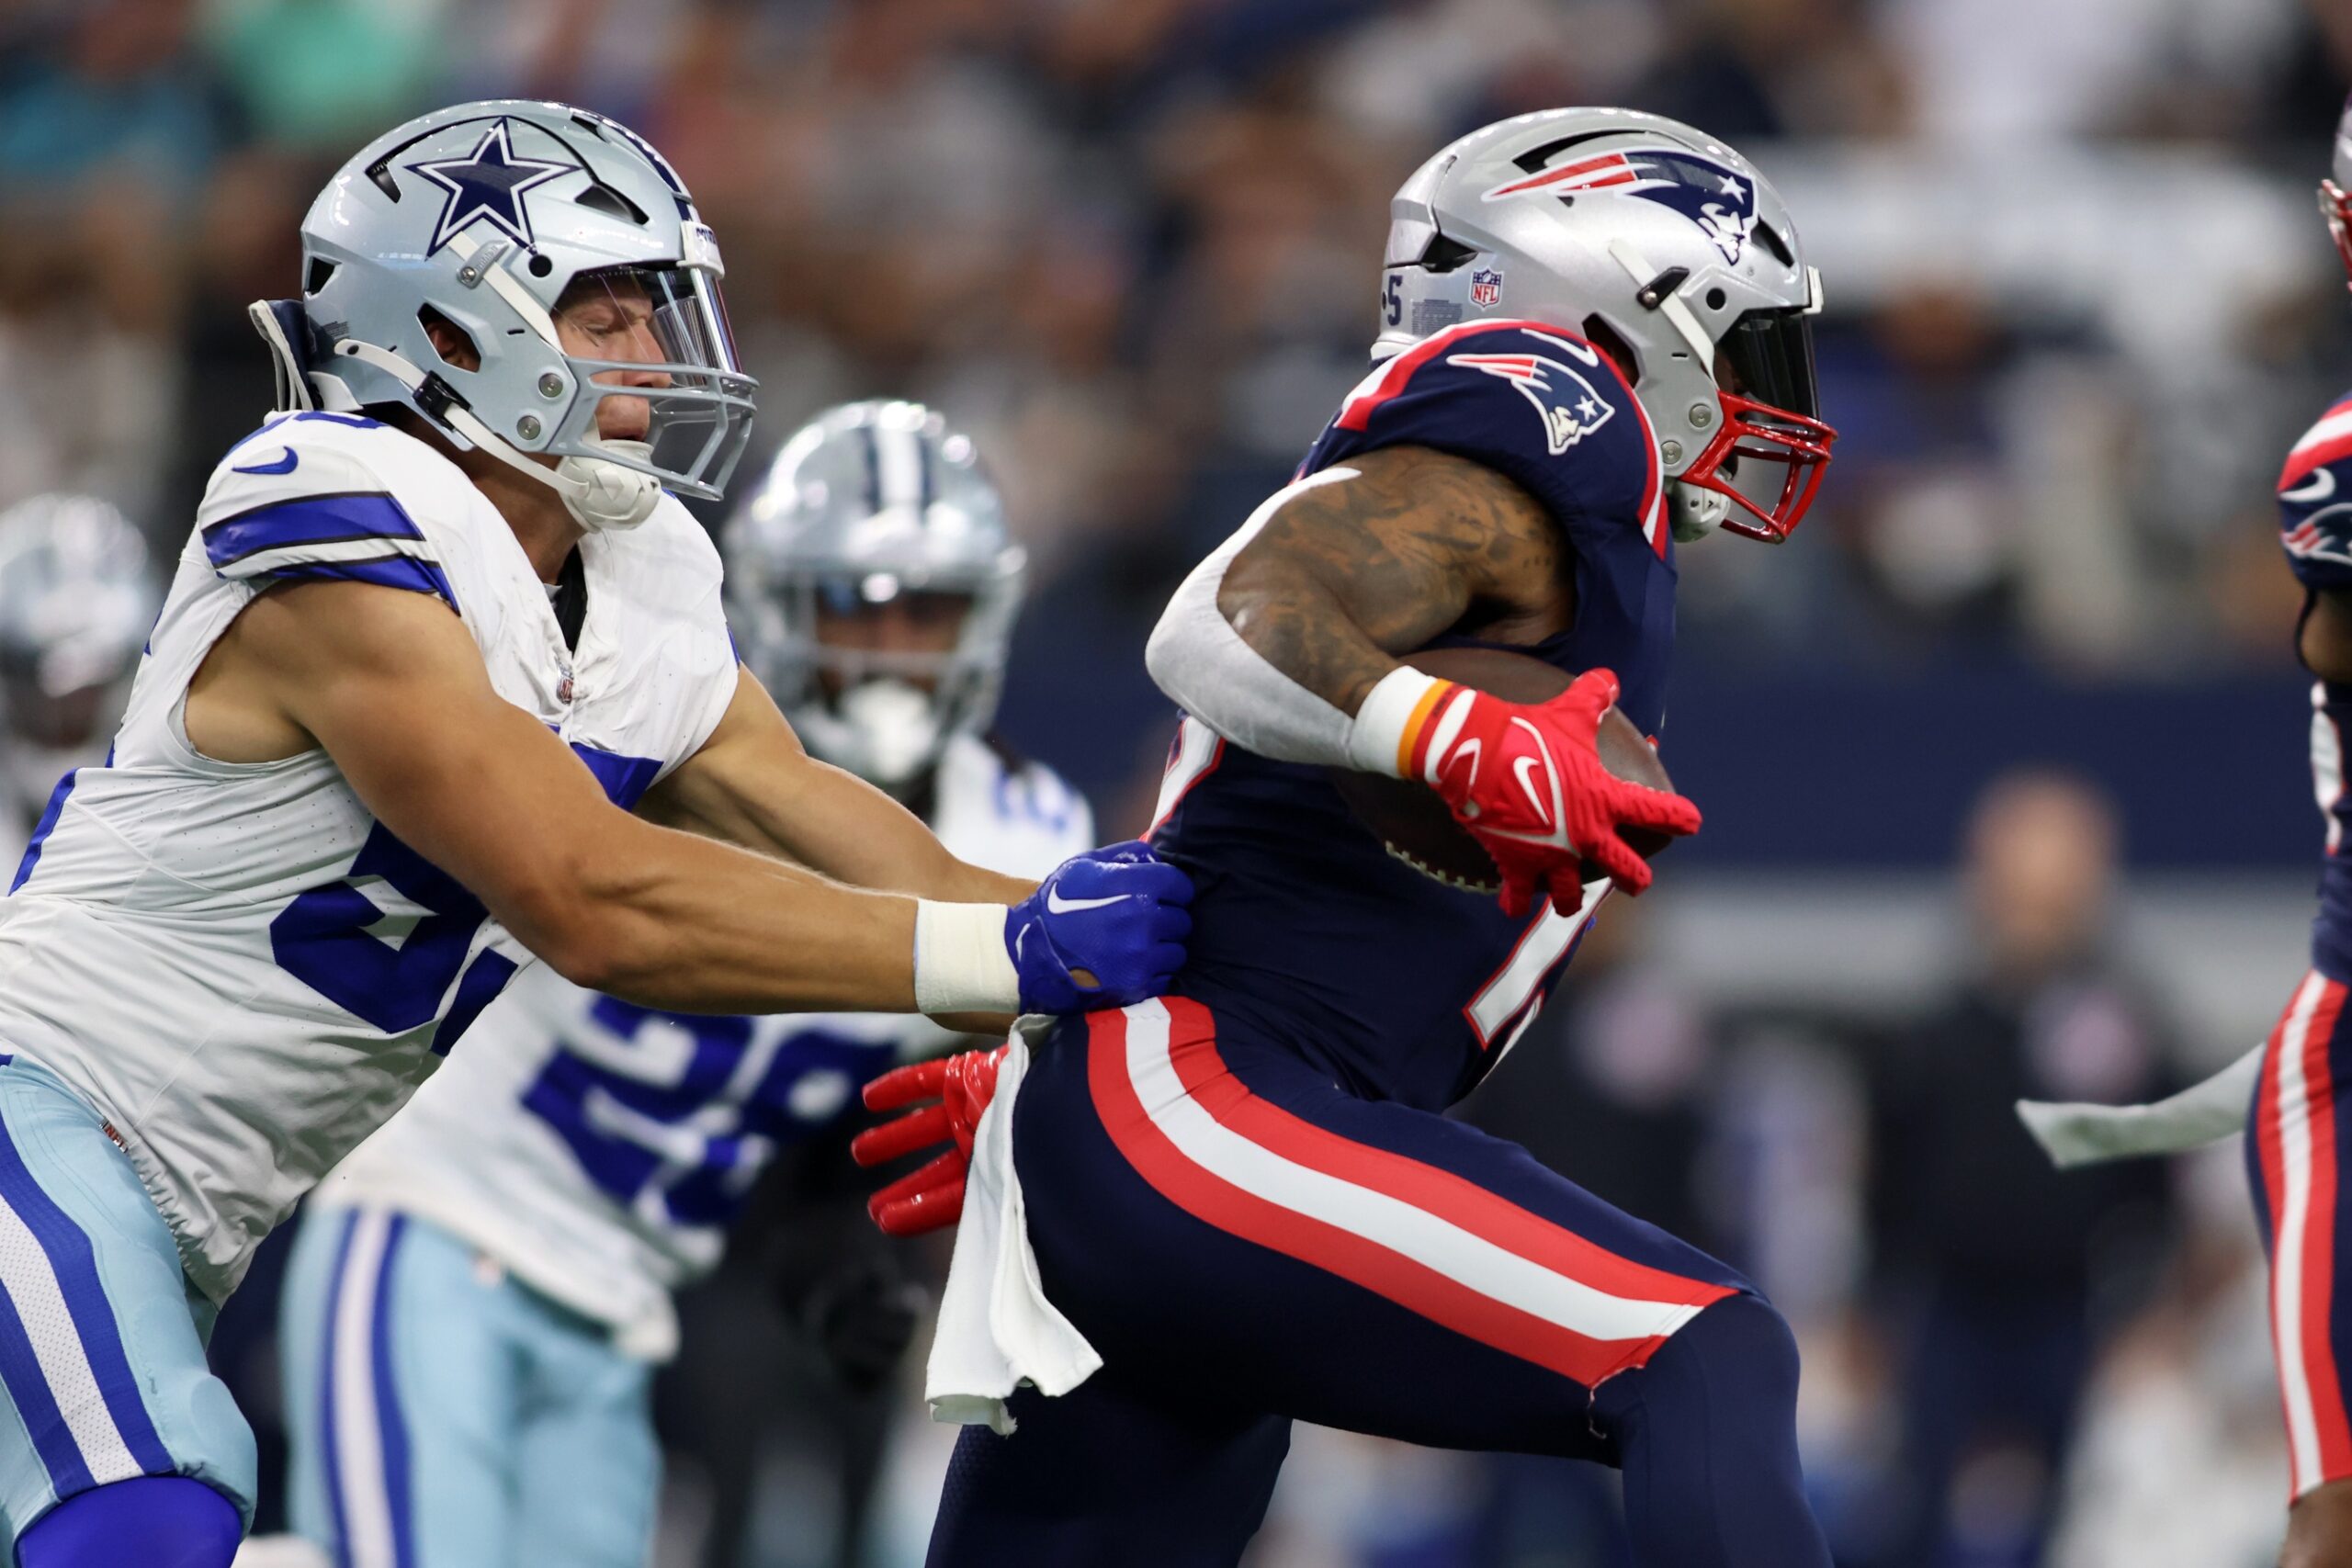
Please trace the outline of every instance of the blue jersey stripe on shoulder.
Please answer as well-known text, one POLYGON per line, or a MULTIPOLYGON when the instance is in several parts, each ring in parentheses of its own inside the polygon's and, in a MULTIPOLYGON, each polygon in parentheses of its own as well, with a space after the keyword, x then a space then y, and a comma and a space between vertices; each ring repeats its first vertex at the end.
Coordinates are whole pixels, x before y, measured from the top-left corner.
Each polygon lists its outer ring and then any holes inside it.
POLYGON ((423 531, 390 494, 377 491, 308 495, 254 508, 211 524, 202 531, 209 559, 217 570, 261 550, 372 538, 424 539, 423 531))
POLYGON ((453 610, 458 608, 453 587, 438 564, 405 556, 388 556, 367 560, 303 562, 273 569, 259 575, 284 581, 323 580, 357 581, 435 595, 446 601, 453 610))

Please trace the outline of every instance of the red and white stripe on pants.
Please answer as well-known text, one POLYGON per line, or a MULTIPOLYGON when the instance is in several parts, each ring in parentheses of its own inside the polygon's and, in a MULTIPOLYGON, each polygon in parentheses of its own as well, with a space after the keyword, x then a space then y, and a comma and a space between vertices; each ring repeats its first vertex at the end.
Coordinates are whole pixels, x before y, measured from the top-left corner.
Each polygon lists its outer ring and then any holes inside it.
MULTIPOLYGON (((1120 1153, 1161 1196, 1220 1231, 1317 1266, 1449 1329, 1591 1386, 1646 1360, 1675 1331, 1734 1289, 1620 1255, 1443 1166, 1333 1132, 1252 1091, 1221 1058, 1213 1015, 1200 1003, 1174 997, 1091 1016, 1090 1089, 1120 1153)), ((1439 1131, 1467 1139, 1480 1136, 1430 1114, 1432 1154, 1439 1131)), ((1410 1121, 1422 1114, 1389 1107, 1389 1114, 1410 1121)))
POLYGON ((2330 1480, 2352 1475, 2352 1429, 2332 1332, 2336 1298, 2339 1163, 2331 1046, 2346 998, 2346 987, 2313 972, 2303 980, 2269 1041, 2253 1119, 2256 1148, 2270 1225, 2270 1314, 2290 1445, 2292 1494, 2298 1496, 2330 1480))

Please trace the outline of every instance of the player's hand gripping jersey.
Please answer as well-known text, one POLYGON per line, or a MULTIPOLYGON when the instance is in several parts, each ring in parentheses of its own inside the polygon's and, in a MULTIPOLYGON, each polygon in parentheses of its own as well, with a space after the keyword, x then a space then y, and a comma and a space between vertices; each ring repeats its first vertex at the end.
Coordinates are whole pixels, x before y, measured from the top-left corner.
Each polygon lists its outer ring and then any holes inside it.
MULTIPOLYGON (((1531 918, 1507 919, 1491 895, 1447 886, 1394 859, 1342 803, 1321 767, 1272 761, 1228 744, 1188 716, 1180 726, 1159 805, 1154 846, 1193 875, 1197 889, 1191 960, 1175 988, 1227 1016, 1268 1027, 1359 1095, 1437 1110, 1468 1092, 1528 1024, 1566 963, 1599 886, 1588 890, 1585 911, 1539 903, 1531 918)), ((1573 547, 1576 560, 1575 627, 1523 652, 1573 672, 1605 666, 1620 677, 1619 705, 1646 735, 1663 725, 1676 571, 1656 446, 1640 405, 1613 364, 1580 338, 1546 325, 1484 322, 1441 332, 1379 367, 1351 393, 1301 466, 1302 477, 1389 446, 1431 446, 1505 474, 1544 505, 1573 547)))
POLYGON ((0 909, 0 1040, 51 1069, 105 1112, 177 1236, 190 1279, 217 1301, 234 1289, 254 1247, 320 1174, 403 1101, 529 956, 465 890, 378 825, 322 750, 258 765, 223 764, 194 751, 181 720, 189 682, 220 633, 254 597, 280 581, 326 579, 372 582, 443 600, 476 639, 496 692, 558 731, 622 807, 702 745, 734 694, 738 672, 720 609, 718 557, 702 529, 671 497, 637 530, 592 532, 580 544, 589 605, 576 652, 567 647, 545 589, 505 520, 450 461, 404 434, 359 415, 310 412, 277 416, 228 454, 215 471, 141 667, 110 761, 61 783, 0 909))
MULTIPOLYGON (((662 1014, 581 989, 544 967, 526 976, 481 1018, 465 1045, 403 1109, 321 1182, 314 1204, 377 1206, 424 1217, 497 1259, 537 1291, 617 1331, 626 1348, 647 1358, 666 1358, 676 1343, 670 1292, 717 1265, 727 1228, 764 1165, 781 1145, 828 1127, 854 1105, 858 1086, 903 1058, 946 1049, 957 1037, 922 1015, 840 1014, 744 1018, 662 1014)), ((983 739, 958 734, 941 757, 931 819, 941 840, 960 859, 1012 875, 1040 875, 1094 843, 1091 816, 1083 799, 1042 765, 1012 766, 983 739)))

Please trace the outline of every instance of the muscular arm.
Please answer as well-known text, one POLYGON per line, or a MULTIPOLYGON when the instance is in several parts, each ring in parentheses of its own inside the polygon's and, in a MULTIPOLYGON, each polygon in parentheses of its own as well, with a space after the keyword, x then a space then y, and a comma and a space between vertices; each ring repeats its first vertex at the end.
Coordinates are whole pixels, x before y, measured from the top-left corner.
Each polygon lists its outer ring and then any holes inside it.
POLYGON ((812 871, 650 823, 616 808, 553 732, 496 694, 470 637, 447 607, 428 597, 350 582, 303 582, 278 587, 249 605, 220 640, 190 693, 187 727, 200 750, 233 761, 288 754, 313 743, 326 750, 370 811, 401 840, 469 887, 519 940, 572 981, 653 1008, 754 1013, 817 1010, 913 1010, 914 898, 845 886, 812 871))
POLYGON ((1036 885, 972 866, 951 854, 919 818, 881 791, 842 770, 810 757, 763 688, 747 671, 739 671, 737 692, 719 725, 699 750, 646 795, 639 812, 652 821, 783 857, 849 886, 953 901, 1012 903, 1027 896, 1036 885))
POLYGON ((1227 565, 1216 598, 1216 608, 1250 648, 1283 673, 1342 713, 1353 715, 1372 687, 1397 665, 1395 657, 1459 626, 1501 641, 1533 642, 1566 627, 1573 612, 1573 558, 1557 526, 1531 496, 1495 470, 1427 448, 1400 446, 1350 461, 1350 476, 1293 490, 1227 565))

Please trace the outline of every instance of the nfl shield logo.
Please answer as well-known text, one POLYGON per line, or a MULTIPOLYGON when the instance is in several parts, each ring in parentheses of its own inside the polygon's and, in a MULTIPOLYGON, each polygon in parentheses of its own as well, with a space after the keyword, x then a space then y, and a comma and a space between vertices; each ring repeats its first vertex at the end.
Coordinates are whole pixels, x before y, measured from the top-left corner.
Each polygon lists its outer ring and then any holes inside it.
POLYGON ((1470 298, 1474 305, 1483 308, 1491 307, 1498 303, 1501 293, 1503 276, 1498 268, 1475 271, 1471 276, 1470 298))

